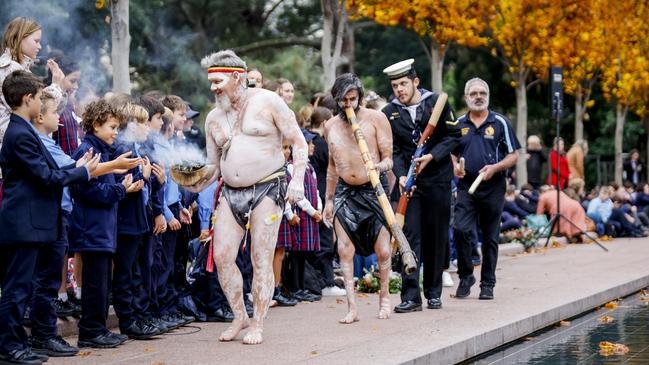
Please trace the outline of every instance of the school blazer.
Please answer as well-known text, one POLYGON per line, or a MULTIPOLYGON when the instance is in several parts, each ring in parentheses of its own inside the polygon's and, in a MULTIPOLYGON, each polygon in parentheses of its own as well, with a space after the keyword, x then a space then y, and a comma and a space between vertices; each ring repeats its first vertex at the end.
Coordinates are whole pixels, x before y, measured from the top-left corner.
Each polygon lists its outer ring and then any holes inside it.
POLYGON ((42 143, 36 131, 29 122, 12 113, 0 153, 0 163, 3 173, 3 199, 0 211, 0 245, 23 243, 45 243, 54 242, 58 239, 61 228, 61 201, 63 187, 71 184, 89 180, 86 167, 77 167, 73 164, 60 168, 42 143))

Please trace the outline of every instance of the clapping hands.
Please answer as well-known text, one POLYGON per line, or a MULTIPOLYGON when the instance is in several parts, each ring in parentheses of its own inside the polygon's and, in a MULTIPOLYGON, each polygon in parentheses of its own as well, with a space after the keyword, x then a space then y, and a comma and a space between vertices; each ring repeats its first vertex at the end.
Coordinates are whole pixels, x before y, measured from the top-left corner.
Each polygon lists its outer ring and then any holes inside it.
POLYGON ((94 174, 101 158, 101 154, 99 153, 95 155, 93 154, 94 152, 91 147, 76 163, 76 167, 86 167, 91 177, 97 176, 94 174))
POLYGON ((150 176, 152 171, 152 166, 150 161, 148 157, 146 157, 141 160, 142 162, 141 167, 142 165, 142 173, 145 180, 149 181, 150 176))
POLYGON ((133 183, 133 179, 132 174, 127 174, 123 180, 122 183, 125 189, 126 189, 126 193, 131 193, 139 191, 143 188, 144 184, 144 180, 139 180, 133 183))
POLYGON ((133 151, 128 151, 115 158, 113 162, 115 168, 114 173, 121 174, 125 173, 139 165, 141 162, 141 158, 129 158, 133 151))
POLYGON ((153 163, 155 164, 152 164, 152 172, 157 179, 158 181, 161 185, 165 183, 166 179, 165 168, 163 164, 162 163, 158 164, 153 163))

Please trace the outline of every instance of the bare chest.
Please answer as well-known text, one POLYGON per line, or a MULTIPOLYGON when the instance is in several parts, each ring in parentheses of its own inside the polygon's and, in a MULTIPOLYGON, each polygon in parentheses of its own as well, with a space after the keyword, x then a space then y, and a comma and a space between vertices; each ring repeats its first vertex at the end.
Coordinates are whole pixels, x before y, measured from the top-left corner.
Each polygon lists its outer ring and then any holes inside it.
POLYGON ((210 132, 217 146, 223 148, 234 139, 238 137, 264 137, 276 135, 278 132, 270 112, 254 105, 250 105, 239 111, 233 110, 226 112, 221 112, 215 115, 215 121, 212 125, 210 132))
MULTIPOLYGON (((341 122, 333 126, 330 131, 328 137, 329 147, 330 151, 334 154, 335 158, 339 159, 360 158, 360 153, 357 142, 352 131, 351 127, 347 122, 341 122)), ((359 121, 360 131, 366 142, 371 153, 376 154, 378 150, 376 132, 374 125, 370 122, 359 121)))

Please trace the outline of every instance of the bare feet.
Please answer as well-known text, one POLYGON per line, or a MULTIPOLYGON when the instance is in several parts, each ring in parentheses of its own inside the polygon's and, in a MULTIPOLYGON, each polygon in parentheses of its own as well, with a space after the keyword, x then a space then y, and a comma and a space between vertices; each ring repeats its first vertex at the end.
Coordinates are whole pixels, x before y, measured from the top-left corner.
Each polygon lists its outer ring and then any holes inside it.
POLYGON ((344 324, 351 324, 355 322, 359 321, 358 315, 357 315, 356 311, 354 311, 350 310, 345 317, 339 320, 339 323, 344 324))
POLYGON ((380 307, 378 315, 379 320, 380 319, 388 319, 391 310, 390 307, 390 299, 388 298, 380 298, 380 307))
MULTIPOLYGON (((219 341, 230 341, 234 339, 238 334, 241 330, 247 328, 249 325, 249 321, 247 318, 243 320, 234 319, 232 323, 219 337, 219 341)), ((244 341, 245 343, 245 338, 244 341)))
POLYGON ((257 326, 253 324, 247 334, 244 336, 243 341, 244 344, 261 344, 263 341, 262 332, 263 334, 263 329, 258 327, 257 326))

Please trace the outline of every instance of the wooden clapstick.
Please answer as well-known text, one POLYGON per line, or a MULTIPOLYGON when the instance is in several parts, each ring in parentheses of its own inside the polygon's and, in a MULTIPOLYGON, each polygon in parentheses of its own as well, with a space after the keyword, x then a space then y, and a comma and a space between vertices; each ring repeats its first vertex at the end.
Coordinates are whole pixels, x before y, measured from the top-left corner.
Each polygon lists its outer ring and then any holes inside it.
POLYGON ((482 174, 481 172, 470 187, 468 191, 469 194, 472 195, 478 187, 482 181, 485 175, 484 171, 482 174))

